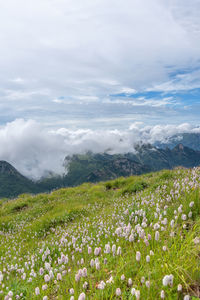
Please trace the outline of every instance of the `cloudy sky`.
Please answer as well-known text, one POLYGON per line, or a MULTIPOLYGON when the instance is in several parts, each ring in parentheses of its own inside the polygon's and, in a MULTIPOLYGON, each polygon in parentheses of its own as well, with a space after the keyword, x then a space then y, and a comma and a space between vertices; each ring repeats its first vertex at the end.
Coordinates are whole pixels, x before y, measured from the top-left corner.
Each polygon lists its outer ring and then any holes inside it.
MULTIPOLYGON (((107 132, 109 137, 105 143, 104 148, 115 142, 116 132, 125 135, 134 131, 134 136, 138 135, 136 127, 142 132, 147 128, 165 128, 186 128, 192 130, 200 125, 200 0, 55 0, 0 0, 0 135, 4 142, 0 155, 0 159, 6 159, 13 163, 24 173, 32 172, 33 176, 41 173, 40 169, 45 169, 52 157, 62 160, 67 145, 68 152, 73 151, 75 146, 80 144, 80 136, 96 144, 101 138, 99 133, 107 132), (43 154, 47 146, 52 155, 45 164, 43 154), (33 172, 33 162, 28 154, 34 151, 34 165, 41 165, 33 172), (27 149, 27 156, 20 156, 21 149, 27 149), (18 154, 12 154, 15 149, 20 149, 18 154), (25 160, 24 164, 19 162, 25 160)), ((114 147, 118 147, 117 139, 114 147)))

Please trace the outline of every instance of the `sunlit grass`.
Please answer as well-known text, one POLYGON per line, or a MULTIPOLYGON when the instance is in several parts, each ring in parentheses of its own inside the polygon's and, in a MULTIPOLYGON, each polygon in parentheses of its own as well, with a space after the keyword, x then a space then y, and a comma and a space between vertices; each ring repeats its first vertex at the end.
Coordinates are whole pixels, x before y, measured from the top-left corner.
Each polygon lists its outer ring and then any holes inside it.
POLYGON ((16 199, 8 201, 2 199, 0 207, 0 298, 7 299, 80 299, 103 299, 161 299, 161 295, 168 299, 182 299, 187 295, 194 299, 199 296, 200 274, 200 198, 199 191, 200 183, 200 170, 177 169, 172 171, 164 171, 126 178, 120 178, 105 183, 91 184, 87 183, 75 188, 60 189, 49 194, 42 194, 34 196, 25 194, 16 199), (173 276, 173 283, 163 286, 163 278, 167 275, 173 276), (84 267, 88 271, 86 276, 82 274, 84 267), (45 275, 49 276, 50 280, 45 283, 45 275), (176 289, 181 285, 181 291, 176 289), (69 289, 75 290, 70 294, 69 289))

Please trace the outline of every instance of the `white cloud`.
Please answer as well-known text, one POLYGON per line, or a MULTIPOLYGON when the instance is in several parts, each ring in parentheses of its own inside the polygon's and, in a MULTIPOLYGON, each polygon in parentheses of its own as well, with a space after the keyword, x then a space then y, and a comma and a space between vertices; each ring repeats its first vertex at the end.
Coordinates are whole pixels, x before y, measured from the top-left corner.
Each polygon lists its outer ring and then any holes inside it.
POLYGON ((66 128, 62 128, 55 130, 47 130, 40 124, 32 120, 26 121, 22 119, 18 119, 13 122, 8 123, 0 128, 0 139, 3 146, 0 149, 0 159, 8 161, 12 164, 24 175, 34 178, 38 178, 44 175, 48 170, 60 174, 64 173, 63 162, 66 155, 71 155, 75 153, 83 153, 89 150, 95 152, 100 152, 109 151, 109 153, 122 153, 134 151, 134 145, 140 141, 151 143, 158 141, 165 142, 171 136, 177 133, 190 132, 196 132, 200 133, 200 128, 192 126, 186 123, 178 125, 168 125, 144 126, 141 121, 133 123, 129 128, 122 130, 95 130, 87 129, 71 130, 66 128))
POLYGON ((22 78, 19 77, 9 80, 14 83, 20 84, 24 84, 25 82, 26 81, 22 78))
POLYGON ((53 136, 47 133, 41 125, 32 120, 24 121, 23 119, 19 119, 12 122, 8 123, 0 128, 0 138, 3 146, 0 150, 0 159, 5 160, 9 162, 14 165, 17 169, 25 175, 30 176, 34 178, 38 178, 44 174, 46 170, 50 170, 60 174, 63 170, 62 166, 63 158, 65 155, 66 150, 62 139, 58 136, 53 136))
POLYGON ((178 74, 172 79, 163 83, 156 85, 155 84, 152 88, 148 88, 147 91, 156 91, 165 92, 184 91, 191 91, 189 90, 200 88, 200 70, 196 70, 188 72, 182 74, 178 74))
MULTIPOLYGON (((23 99, 28 98, 31 106, 36 102, 40 103, 47 114, 51 99, 59 99, 60 96, 64 96, 76 106, 80 101, 84 102, 101 101, 111 94, 123 92, 127 94, 154 88, 167 91, 179 88, 190 88, 190 79, 183 78, 174 80, 170 78, 171 72, 198 67, 200 58, 200 22, 198 17, 199 1, 193 0, 189 1, 183 0, 166 1, 154 0, 121 0, 117 1, 97 0, 93 1, 89 0, 50 0, 37 0, 29 2, 25 0, 9 0, 0 2, 0 35, 1 47, 0 52, 1 86, 9 91, 8 96, 0 98, 1 102, 5 104, 8 99, 23 99), (41 92, 48 90, 48 95, 41 92), (9 80, 14 77, 14 81, 9 80), (48 101, 44 96, 48 96, 48 101)), ((24 115, 21 111, 21 118, 28 112, 28 103, 24 107, 24 115)), ((58 112, 56 112, 58 121, 65 118, 58 112)), ((188 76, 194 76, 189 71, 188 76)), ((196 80, 195 86, 199 86, 196 80)))
POLYGON ((199 104, 184 102, 182 106, 181 97, 173 98, 162 95, 162 97, 144 97, 142 93, 146 91, 172 92, 177 91, 183 92, 200 87, 200 20, 199 16, 200 6, 199 0, 108 0, 36 0, 32 1, 22 0, 0 1, 0 79, 1 83, 0 94, 0 120, 2 125, 0 136, 3 146, 0 150, 0 158, 8 160, 26 175, 30 173, 34 177, 38 177, 47 169, 62 172, 61 162, 66 154, 90 149, 100 151, 110 148, 120 152, 127 151, 140 139, 151 142, 157 138, 162 139, 170 134, 184 130, 192 131, 194 127, 177 126, 177 123, 190 122, 194 124, 199 122, 199 104), (135 124, 127 130, 133 121, 144 122, 143 126, 135 124), (169 120, 175 125, 170 126, 154 124, 168 124, 169 120), (17 118, 26 120, 33 119, 37 121, 14 120, 17 118), (125 97, 115 96, 124 92, 125 97))
POLYGON ((64 103, 65 101, 61 99, 53 99, 52 102, 60 104, 64 103))
POLYGON ((151 98, 149 99, 144 97, 134 98, 131 97, 127 98, 120 98, 118 99, 117 97, 113 99, 103 99, 102 103, 113 104, 118 104, 127 105, 135 107, 139 106, 147 108, 150 107, 154 107, 152 108, 159 107, 164 107, 168 105, 174 104, 178 104, 179 103, 172 98, 174 97, 163 97, 159 99, 155 99, 151 98))

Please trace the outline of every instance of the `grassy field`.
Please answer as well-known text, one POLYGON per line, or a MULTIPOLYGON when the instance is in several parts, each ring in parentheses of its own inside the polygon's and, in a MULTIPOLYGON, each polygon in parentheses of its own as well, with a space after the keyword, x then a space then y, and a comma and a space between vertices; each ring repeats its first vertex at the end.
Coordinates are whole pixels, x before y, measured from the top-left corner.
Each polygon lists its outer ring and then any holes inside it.
POLYGON ((99 299, 200 299, 200 271, 200 168, 190 170, 186 169, 179 169, 117 179, 112 181, 95 184, 84 184, 75 188, 60 189, 49 194, 41 194, 34 196, 25 194, 14 200, 1 199, 0 205, 0 299, 99 299))

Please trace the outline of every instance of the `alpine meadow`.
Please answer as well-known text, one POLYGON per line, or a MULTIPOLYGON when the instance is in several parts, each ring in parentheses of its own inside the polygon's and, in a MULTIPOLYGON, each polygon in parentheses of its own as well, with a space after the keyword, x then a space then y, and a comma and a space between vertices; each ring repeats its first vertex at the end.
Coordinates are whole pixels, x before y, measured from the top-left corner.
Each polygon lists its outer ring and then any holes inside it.
POLYGON ((78 187, 61 189, 48 194, 41 194, 34 196, 24 194, 14 200, 1 202, 0 213, 1 247, 0 251, 1 263, 1 271, 0 276, 2 297, 6 299, 14 298, 19 299, 148 299, 191 299, 197 299, 199 295, 199 286, 200 266, 199 262, 200 242, 200 169, 196 168, 190 170, 178 168, 172 171, 162 171, 139 176, 134 176, 96 184, 87 183, 78 187))
POLYGON ((0 300, 200 300, 200 0, 16 0, 0 0, 0 222, 0 300))

